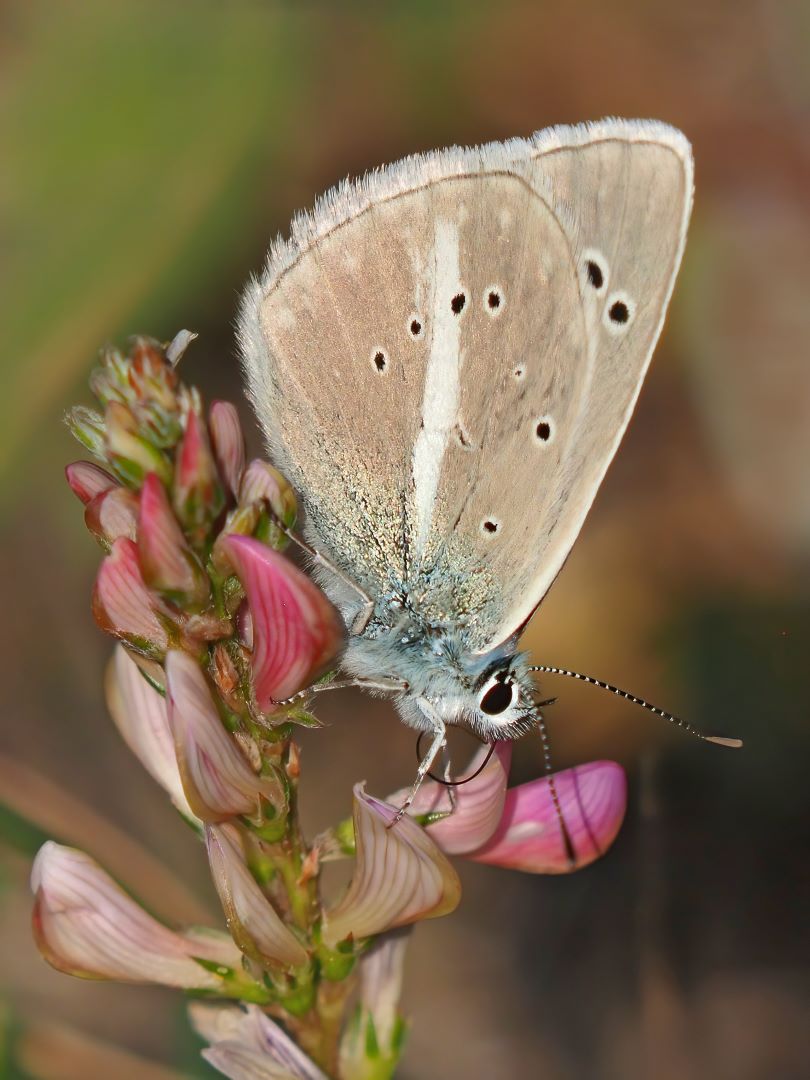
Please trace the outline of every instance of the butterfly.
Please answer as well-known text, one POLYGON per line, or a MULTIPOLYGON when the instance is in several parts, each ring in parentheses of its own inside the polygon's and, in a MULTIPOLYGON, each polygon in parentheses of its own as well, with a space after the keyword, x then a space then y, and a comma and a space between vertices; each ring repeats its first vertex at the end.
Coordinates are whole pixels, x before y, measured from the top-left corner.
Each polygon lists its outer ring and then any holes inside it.
POLYGON ((576 674, 531 663, 517 646, 520 634, 564 564, 630 418, 663 321, 683 252, 693 195, 693 163, 689 141, 677 130, 660 122, 612 119, 590 124, 549 128, 527 138, 413 156, 333 189, 292 222, 290 238, 273 243, 262 275, 251 281, 241 302, 239 339, 248 392, 275 461, 300 493, 322 585, 343 614, 350 631, 341 665, 354 684, 390 693, 405 723, 431 736, 413 792, 444 745, 447 725, 459 725, 486 742, 517 737, 544 722, 534 698, 533 671, 576 674))

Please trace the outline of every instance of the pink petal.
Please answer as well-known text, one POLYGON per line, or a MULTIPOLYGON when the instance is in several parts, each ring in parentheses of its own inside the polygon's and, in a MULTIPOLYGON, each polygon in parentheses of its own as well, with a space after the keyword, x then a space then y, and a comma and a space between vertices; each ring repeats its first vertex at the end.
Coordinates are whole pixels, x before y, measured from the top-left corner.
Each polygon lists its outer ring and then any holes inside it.
POLYGON ((231 495, 236 497, 245 465, 246 453, 245 441, 237 410, 233 404, 225 401, 215 401, 210 408, 209 425, 214 454, 221 477, 231 495))
POLYGON ((295 522, 297 511, 297 503, 291 487, 283 475, 267 462, 261 459, 253 459, 244 472, 239 492, 239 503, 244 506, 258 502, 266 502, 276 517, 285 525, 289 527, 295 522))
POLYGON ((100 627, 113 635, 126 641, 144 655, 160 657, 168 646, 168 637, 165 627, 156 614, 156 605, 142 578, 136 544, 128 538, 120 538, 113 543, 110 554, 103 560, 96 581, 92 603, 93 613, 100 627))
POLYGON ((284 967, 299 967, 307 963, 308 955, 303 946, 284 923, 257 883, 247 865, 239 833, 232 825, 206 826, 206 844, 213 881, 222 904, 229 930, 235 942, 248 956, 261 962, 284 967))
POLYGON ((279 780, 274 775, 260 776, 254 771, 234 738, 225 729, 215 706, 205 677, 197 662, 187 653, 172 649, 167 655, 165 664, 170 725, 174 737, 178 763, 186 798, 195 815, 205 822, 219 822, 238 815, 258 815, 265 799, 278 811, 284 807, 284 794, 279 780))
POLYGON ((115 540, 124 537, 134 540, 137 534, 138 508, 138 498, 132 491, 117 485, 96 495, 87 505, 85 511, 85 523, 89 530, 107 550, 115 540))
POLYGON ((119 645, 116 649, 105 678, 105 694, 108 708, 122 737, 150 774, 165 790, 178 810, 188 819, 196 821, 184 793, 177 762, 174 742, 169 724, 166 699, 150 685, 124 647, 119 645))
POLYGON ((113 476, 99 466, 85 461, 79 461, 66 466, 65 475, 71 489, 84 504, 88 503, 96 496, 105 491, 118 486, 118 483, 113 476))
POLYGON ((173 503, 180 521, 188 528, 204 529, 219 513, 223 507, 224 500, 215 463, 204 425, 196 411, 192 407, 187 414, 185 432, 178 452, 174 478, 173 503))
POLYGON ((141 568, 146 582, 151 587, 182 603, 200 607, 206 603, 210 594, 208 578, 186 541, 169 502, 165 487, 156 474, 149 472, 144 481, 141 496, 138 541, 141 568))
POLYGON ((564 820, 576 854, 576 866, 570 866, 547 778, 532 781, 507 791, 502 820, 496 832, 487 844, 468 856, 475 861, 536 873, 563 873, 586 866, 605 852, 618 834, 626 809, 626 779, 622 767, 610 760, 590 763, 557 773, 554 778, 564 820))
POLYGON ((84 977, 114 979, 131 982, 154 982, 176 987, 216 990, 222 986, 221 977, 196 963, 194 956, 238 969, 241 955, 231 941, 215 931, 195 935, 174 933, 149 915, 111 879, 91 857, 80 851, 48 841, 39 851, 32 866, 31 885, 35 898, 33 925, 35 940, 46 961, 59 970, 84 977))
MULTIPOLYGON (((456 805, 451 814, 450 797, 446 786, 431 780, 424 781, 408 812, 414 816, 444 811, 450 815, 426 826, 428 833, 442 850, 451 855, 464 855, 481 847, 493 834, 500 823, 503 811, 513 744, 509 741, 498 742, 488 763, 474 780, 455 787, 456 805)), ((475 774, 489 751, 489 746, 482 746, 458 779, 475 774)), ((389 796, 387 802, 400 806, 410 790, 406 788, 389 796)))
POLYGON ((354 823, 356 858, 352 879, 342 900, 324 915, 323 940, 327 945, 334 946, 351 935, 357 940, 423 919, 441 916, 454 910, 460 900, 461 886, 455 870, 423 829, 406 815, 390 828, 397 815, 396 808, 366 794, 362 783, 354 787, 354 823))
POLYGON ((252 666, 256 698, 260 709, 268 711, 276 700, 285 698, 306 685, 334 659, 342 645, 345 633, 339 614, 325 596, 309 578, 286 558, 253 538, 231 535, 224 542, 225 549, 246 592, 253 626, 252 666))

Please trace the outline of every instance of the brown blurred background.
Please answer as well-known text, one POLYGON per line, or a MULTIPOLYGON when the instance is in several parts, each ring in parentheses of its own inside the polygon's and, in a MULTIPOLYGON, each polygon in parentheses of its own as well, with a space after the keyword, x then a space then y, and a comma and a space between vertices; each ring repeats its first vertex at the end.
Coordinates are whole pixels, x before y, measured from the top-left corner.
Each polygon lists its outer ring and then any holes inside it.
MULTIPOLYGON (((68 404, 89 399, 83 384, 99 345, 141 330, 167 340, 182 326, 199 332, 184 369, 208 394, 242 401, 231 327, 238 291, 276 231, 336 180, 414 151, 525 134, 547 125, 616 115, 660 118, 680 126, 695 144, 696 210, 670 317, 628 435, 570 560, 526 635, 538 659, 607 678, 711 730, 742 736, 746 750, 728 753, 677 735, 646 714, 587 687, 547 682, 557 766, 608 756, 626 764, 631 782, 627 822, 612 852, 582 873, 551 880, 463 864, 464 899, 455 916, 416 929, 404 999, 413 1023, 402 1080, 510 1077, 550 1080, 792 1080, 810 1074, 807 1034, 807 796, 810 506, 810 6, 799 2, 474 2, 347 3, 175 0, 8 0, 0 8, 0 276, 0 494, 4 627, 0 674, 5 702, 0 780, 10 801, 28 800, 44 830, 79 840, 163 914, 194 918, 201 903, 215 909, 200 848, 119 740, 103 708, 101 678, 110 645, 90 620, 89 593, 99 555, 61 473, 78 453, 60 419, 68 404)), ((0 935, 5 1075, 43 1078, 208 1076, 174 992, 73 981, 46 968, 29 940, 27 874, 38 834, 6 812, 0 842, 0 935), (88 1049, 88 1035, 122 1047, 137 1058, 88 1049)), ((364 777, 380 795, 411 779, 414 743, 388 706, 348 694, 321 709, 331 727, 304 739, 306 814, 313 830, 349 810, 349 782, 364 777)), ((539 773, 540 740, 526 738, 516 750, 515 781, 539 773)))

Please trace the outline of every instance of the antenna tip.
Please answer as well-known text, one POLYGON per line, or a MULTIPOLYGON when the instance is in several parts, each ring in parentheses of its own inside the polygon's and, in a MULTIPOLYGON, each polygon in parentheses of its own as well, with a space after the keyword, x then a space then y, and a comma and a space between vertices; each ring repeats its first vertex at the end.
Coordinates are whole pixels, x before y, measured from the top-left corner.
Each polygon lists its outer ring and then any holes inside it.
POLYGON ((743 740, 736 738, 731 738, 715 736, 705 736, 705 741, 707 741, 722 746, 732 748, 741 748, 743 745, 743 740))

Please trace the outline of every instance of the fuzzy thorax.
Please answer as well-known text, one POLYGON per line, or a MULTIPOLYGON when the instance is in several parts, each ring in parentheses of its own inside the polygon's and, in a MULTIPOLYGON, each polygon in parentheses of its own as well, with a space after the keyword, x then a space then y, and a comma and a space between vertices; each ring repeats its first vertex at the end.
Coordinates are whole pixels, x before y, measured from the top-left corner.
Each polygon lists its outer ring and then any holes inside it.
POLYGON ((406 683, 408 689, 395 697, 395 703, 405 723, 418 730, 432 730, 435 726, 431 713, 447 725, 463 727, 484 741, 518 738, 537 724, 537 717, 533 695, 534 687, 525 655, 514 651, 514 641, 485 654, 475 654, 465 650, 460 638, 450 630, 419 627, 406 619, 392 625, 371 624, 364 633, 349 639, 341 664, 354 677, 371 679, 388 678, 406 683), (511 689, 511 701, 506 690, 494 696, 487 692, 501 683, 511 689), (489 700, 506 706, 494 713, 488 705, 489 700))

